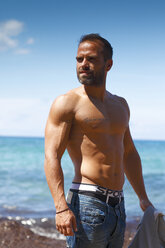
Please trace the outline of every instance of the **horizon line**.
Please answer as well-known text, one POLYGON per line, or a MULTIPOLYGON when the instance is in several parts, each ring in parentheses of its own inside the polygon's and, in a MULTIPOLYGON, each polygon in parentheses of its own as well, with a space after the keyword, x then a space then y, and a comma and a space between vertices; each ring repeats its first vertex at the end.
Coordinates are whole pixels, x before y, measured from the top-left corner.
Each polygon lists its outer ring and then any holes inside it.
MULTIPOLYGON (((26 136, 22 135, 1 135, 0 133, 0 138, 32 138, 30 139, 36 138, 43 139, 46 137, 42 136, 28 136, 24 135, 26 136)), ((133 138, 134 141, 154 141, 165 142, 165 139, 152 139, 154 138, 149 139, 139 138, 133 138)))

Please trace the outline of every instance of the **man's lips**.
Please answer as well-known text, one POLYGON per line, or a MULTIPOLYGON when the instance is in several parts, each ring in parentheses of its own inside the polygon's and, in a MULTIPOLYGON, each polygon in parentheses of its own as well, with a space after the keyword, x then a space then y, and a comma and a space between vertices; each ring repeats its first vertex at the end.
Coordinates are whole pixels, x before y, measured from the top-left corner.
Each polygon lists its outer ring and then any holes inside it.
POLYGON ((87 71, 83 70, 85 71, 79 71, 80 74, 91 74, 91 71, 87 71))

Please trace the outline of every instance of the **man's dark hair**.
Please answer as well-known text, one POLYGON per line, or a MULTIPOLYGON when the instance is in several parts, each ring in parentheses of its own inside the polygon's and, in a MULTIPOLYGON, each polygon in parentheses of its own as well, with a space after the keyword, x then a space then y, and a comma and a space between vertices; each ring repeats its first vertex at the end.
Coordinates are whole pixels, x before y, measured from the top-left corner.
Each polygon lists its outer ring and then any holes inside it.
POLYGON ((92 34, 83 35, 80 39, 79 44, 85 41, 101 41, 101 42, 103 45, 103 52, 105 61, 109 59, 112 59, 113 53, 113 49, 110 43, 105 39, 98 34, 96 33, 90 33, 92 34))

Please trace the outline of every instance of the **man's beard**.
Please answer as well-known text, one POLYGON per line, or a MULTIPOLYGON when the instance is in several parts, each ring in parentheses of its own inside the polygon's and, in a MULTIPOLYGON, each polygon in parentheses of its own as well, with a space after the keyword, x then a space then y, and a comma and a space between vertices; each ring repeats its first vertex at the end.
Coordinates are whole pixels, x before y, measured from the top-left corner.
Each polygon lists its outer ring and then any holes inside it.
POLYGON ((84 75, 80 75, 82 74, 77 72, 77 77, 80 83, 87 86, 93 86, 98 87, 103 85, 104 81, 104 70, 101 70, 98 74, 98 72, 94 75, 95 74, 91 71, 88 71, 86 72, 90 74, 84 75))

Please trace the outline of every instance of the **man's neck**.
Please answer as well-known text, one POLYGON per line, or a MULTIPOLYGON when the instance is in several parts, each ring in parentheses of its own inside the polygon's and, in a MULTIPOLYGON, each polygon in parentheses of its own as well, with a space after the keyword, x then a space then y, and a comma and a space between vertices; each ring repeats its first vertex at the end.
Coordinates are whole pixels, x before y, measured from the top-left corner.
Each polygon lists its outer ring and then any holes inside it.
POLYGON ((106 93, 105 84, 99 87, 93 86, 89 86, 83 85, 85 93, 90 97, 96 98, 97 99, 103 102, 106 95, 106 93))

